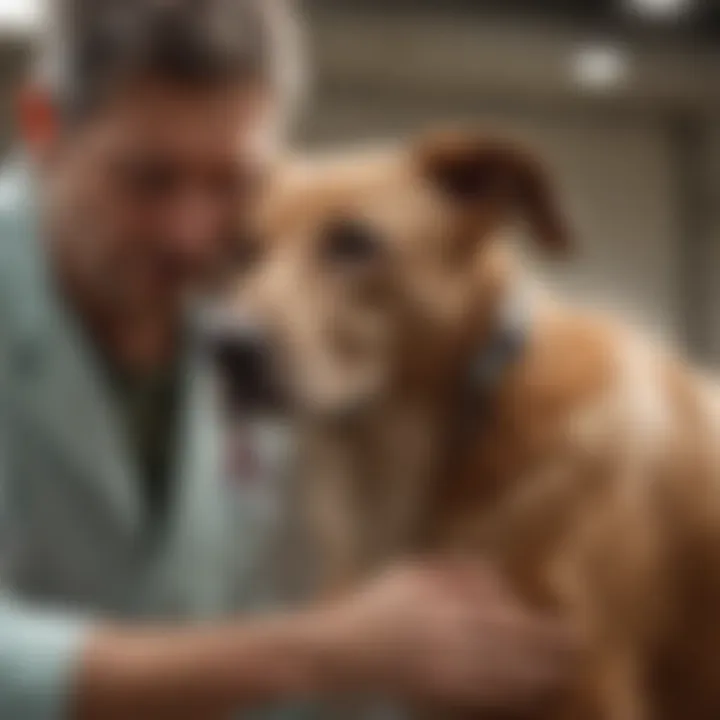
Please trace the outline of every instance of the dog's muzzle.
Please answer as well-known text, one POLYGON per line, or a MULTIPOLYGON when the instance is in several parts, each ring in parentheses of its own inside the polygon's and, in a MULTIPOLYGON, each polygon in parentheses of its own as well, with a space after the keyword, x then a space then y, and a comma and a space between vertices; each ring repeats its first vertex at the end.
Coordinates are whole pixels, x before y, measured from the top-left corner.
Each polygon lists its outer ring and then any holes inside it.
POLYGON ((281 414, 287 409, 286 394, 282 389, 275 366, 271 344, 264 333, 256 326, 229 318, 216 318, 206 325, 204 335, 206 349, 213 361, 220 379, 225 402, 233 412, 257 414, 281 414))

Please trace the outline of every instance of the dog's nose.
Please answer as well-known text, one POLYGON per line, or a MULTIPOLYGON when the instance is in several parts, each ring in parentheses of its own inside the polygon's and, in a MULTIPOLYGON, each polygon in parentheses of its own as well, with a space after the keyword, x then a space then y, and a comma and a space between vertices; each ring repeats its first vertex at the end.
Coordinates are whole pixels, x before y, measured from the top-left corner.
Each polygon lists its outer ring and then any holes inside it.
POLYGON ((220 332, 213 333, 210 350, 220 376, 226 398, 233 409, 242 412, 262 412, 277 411, 280 404, 280 396, 273 367, 270 344, 265 336, 257 330, 234 330, 227 328, 220 332))

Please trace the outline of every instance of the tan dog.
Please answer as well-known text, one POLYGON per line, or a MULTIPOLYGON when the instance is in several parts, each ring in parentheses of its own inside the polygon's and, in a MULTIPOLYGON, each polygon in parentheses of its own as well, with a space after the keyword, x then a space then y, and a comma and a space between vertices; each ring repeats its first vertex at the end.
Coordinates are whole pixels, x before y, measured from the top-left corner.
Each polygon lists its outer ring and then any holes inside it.
POLYGON ((310 505, 325 554, 328 583, 341 588, 400 554, 419 551, 476 552, 496 562, 523 598, 576 624, 586 645, 586 656, 566 694, 533 717, 575 720, 714 720, 720 716, 720 396, 716 388, 681 363, 658 352, 620 326, 538 297, 532 299, 525 348, 501 373, 483 407, 468 407, 468 370, 489 339, 501 307, 522 282, 499 232, 517 216, 527 221, 532 236, 548 251, 563 250, 568 243, 541 164, 512 144, 462 132, 440 134, 408 145, 294 167, 271 193, 257 230, 239 254, 244 267, 235 300, 261 317, 279 371, 308 431, 310 505))

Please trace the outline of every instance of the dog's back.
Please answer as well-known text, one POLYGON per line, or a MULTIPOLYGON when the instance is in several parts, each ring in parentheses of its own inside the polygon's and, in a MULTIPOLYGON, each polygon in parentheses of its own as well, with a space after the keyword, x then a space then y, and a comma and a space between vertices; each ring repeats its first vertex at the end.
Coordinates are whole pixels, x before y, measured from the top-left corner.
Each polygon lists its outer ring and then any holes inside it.
POLYGON ((715 384, 642 342, 632 333, 582 313, 555 308, 539 316, 526 355, 498 390, 492 419, 482 424, 466 453, 460 476, 442 478, 436 539, 444 548, 477 550, 495 559, 528 600, 573 619, 588 648, 588 658, 561 712, 554 706, 550 717, 708 719, 720 714, 720 623, 717 619, 720 596, 720 392, 715 384))

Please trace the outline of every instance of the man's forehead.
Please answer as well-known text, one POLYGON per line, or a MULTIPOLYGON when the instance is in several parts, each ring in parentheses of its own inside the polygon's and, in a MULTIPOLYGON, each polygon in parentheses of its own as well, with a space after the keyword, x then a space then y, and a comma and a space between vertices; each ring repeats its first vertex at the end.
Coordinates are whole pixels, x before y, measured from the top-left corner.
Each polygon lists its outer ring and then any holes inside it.
POLYGON ((119 135, 161 144, 171 144, 182 140, 221 144, 231 149, 234 144, 268 144, 270 136, 277 143, 277 106, 267 93, 254 88, 230 89, 221 87, 204 89, 150 81, 128 85, 118 90, 88 125, 119 135))

